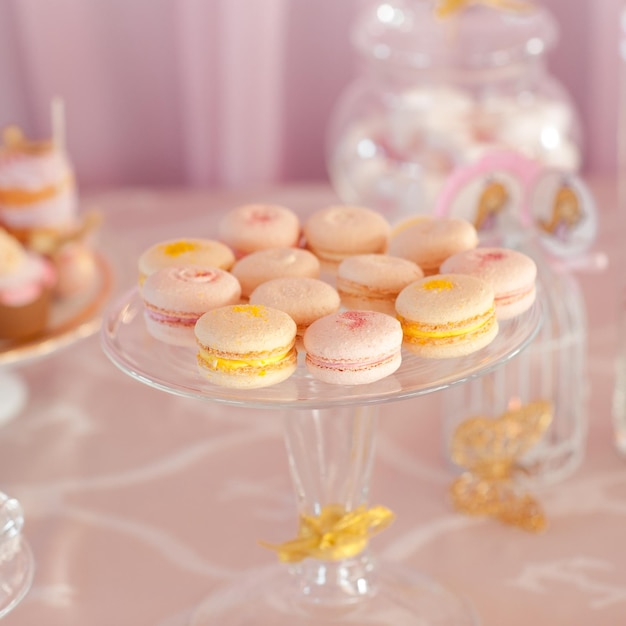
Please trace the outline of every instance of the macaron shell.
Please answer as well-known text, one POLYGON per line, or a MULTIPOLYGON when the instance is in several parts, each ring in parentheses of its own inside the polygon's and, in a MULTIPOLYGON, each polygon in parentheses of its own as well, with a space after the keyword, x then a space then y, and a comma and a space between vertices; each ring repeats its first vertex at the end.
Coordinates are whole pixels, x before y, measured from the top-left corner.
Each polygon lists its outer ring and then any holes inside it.
POLYGON ((536 296, 535 284, 537 273, 537 268, 533 259, 523 253, 513 249, 489 247, 479 248, 462 252, 454 255, 446 260, 442 266, 442 272, 453 273, 462 273, 478 277, 489 283, 494 288, 497 318, 501 320, 510 319, 526 311, 534 303, 536 296))
POLYGON ((233 358, 248 354, 264 355, 285 350, 294 341, 296 325, 289 315, 281 311, 260 305, 241 304, 223 307, 209 311, 199 318, 195 327, 195 333, 198 344, 202 346, 209 346, 212 350, 233 358))
POLYGON ((229 270, 235 262, 235 256, 232 250, 224 243, 211 239, 190 238, 186 239, 172 239, 157 243, 145 250, 139 258, 138 263, 141 284, 149 274, 165 267, 173 266, 192 265, 206 267, 214 267, 225 270, 229 270))
POLYGON ((391 315, 395 315, 395 300, 399 292, 409 284, 423 277, 423 272, 415 263, 407 259, 381 254, 367 254, 348 257, 341 262, 337 270, 336 285, 344 306, 351 309, 359 309, 379 311, 391 315))
POLYGON ((227 212, 218 223, 218 235, 221 240, 235 250, 236 255, 240 257, 259 250, 276 247, 294 247, 298 246, 301 234, 301 226, 299 217, 290 209, 281 205, 256 203, 239 206, 227 212))
POLYGON ((256 287, 269 280, 282 277, 302 277, 317 278, 320 274, 320 262, 314 254, 304 249, 285 247, 281 248, 273 248, 254 252, 242 258, 236 262, 231 271, 240 283, 243 297, 249 297, 256 287))
POLYGON ((489 344, 497 335, 498 327, 495 315, 494 293, 490 285, 481 279, 471 276, 459 274, 434 275, 417 281, 401 291, 396 300, 396 311, 405 335, 405 346, 421 356, 432 358, 448 358, 469 354, 489 344))
POLYGON ((390 316, 372 311, 345 311, 320 318, 311 324, 304 335, 303 341, 306 352, 306 367, 315 378, 333 384, 366 384, 388 376, 397 370, 401 363, 402 330, 399 322, 390 316))
POLYGON ((148 277, 145 282, 142 289, 142 296, 146 304, 163 310, 185 314, 190 313, 200 315, 210 309, 239 302, 241 294, 241 288, 236 278, 228 272, 215 268, 187 266, 174 266, 159 270, 148 277))
POLYGON ((177 323, 173 320, 166 322, 158 321, 151 317, 147 311, 144 311, 144 320, 148 333, 153 337, 158 340, 171 345, 186 347, 195 347, 195 339, 193 331, 195 321, 191 320, 181 320, 177 323))
POLYGON ((297 334, 301 335, 311 323, 323 316, 333 313, 339 310, 341 302, 338 292, 329 284, 316 278, 302 277, 284 277, 270 280, 258 286, 252 293, 249 300, 250 304, 260 304, 280 310, 288 314, 297 323, 297 334))
POLYGON ((198 356, 198 368, 200 373, 211 383, 222 387, 226 387, 234 389, 256 389, 275 385, 285 381, 295 373, 297 367, 296 354, 294 349, 293 357, 282 361, 280 366, 275 365, 271 367, 264 368, 260 374, 258 369, 244 370, 239 370, 235 373, 229 373, 207 368, 203 360, 198 356))
POLYGON ((391 226, 383 216, 368 208, 356 206, 336 205, 319 210, 312 214, 305 223, 303 230, 307 248, 311 250, 321 259, 328 262, 339 262, 344 258, 353 254, 376 253, 382 253, 386 251, 391 231, 391 226))
POLYGON ((388 254, 408 259, 419 265, 426 275, 438 273, 441 264, 450 256, 461 251, 474 248, 478 245, 478 235, 476 230, 470 222, 462 219, 445 217, 439 218, 421 219, 396 232, 392 237, 389 244, 388 254))

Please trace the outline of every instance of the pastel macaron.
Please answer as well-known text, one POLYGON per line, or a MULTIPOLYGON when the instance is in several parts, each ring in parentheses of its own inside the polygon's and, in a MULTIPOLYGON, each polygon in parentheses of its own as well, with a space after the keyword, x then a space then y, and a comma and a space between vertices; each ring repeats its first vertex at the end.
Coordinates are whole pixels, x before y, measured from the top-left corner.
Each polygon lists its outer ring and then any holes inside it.
POLYGON ((536 285, 537 267, 534 260, 522 252, 508 248, 480 247, 475 249, 456 254, 446 260, 442 265, 442 271, 448 273, 460 273, 479 277, 491 285, 495 294, 496 317, 500 320, 510 319, 528 310, 536 300, 536 285))
POLYGON ((297 247, 300 241, 301 233, 301 224, 298 215, 287 207, 275 204, 247 204, 230 209, 218 222, 218 235, 220 240, 233 249, 238 258, 259 250, 278 247, 297 247))
POLYGON ((194 326, 199 317, 210 309, 239 302, 241 291, 238 281, 229 273, 218 268, 204 268, 192 266, 174 266, 161 269, 151 274, 146 278, 141 291, 144 307, 144 318, 148 332, 158 340, 174 345, 195 346, 194 326))
POLYGON ((401 351, 403 338, 401 324, 394 318, 381 312, 352 310, 340 312, 323 317, 312 323, 304 334, 303 341, 306 357, 305 362, 307 370, 314 378, 331 384, 354 385, 371 383, 393 374, 400 366, 402 359, 401 351))
POLYGON ((197 359, 199 371, 211 382, 221 386, 240 389, 265 387, 282 382, 295 372, 297 365, 297 354, 295 346, 296 324, 288 314, 273 308, 260 305, 240 304, 211 310, 200 317, 195 327, 195 335, 198 348, 197 359))
POLYGON ((408 259, 416 263, 423 271, 426 276, 438 273, 441 265, 448 257, 459 252, 477 247, 478 243, 478 235, 474 226, 468 221, 460 218, 446 217, 437 218, 428 216, 424 216, 402 227, 392 235, 389 245, 388 254, 408 259))
POLYGON ((210 239, 198 238, 181 238, 167 240, 153 244, 141 254, 138 261, 139 279, 140 286, 147 276, 164 267, 179 266, 187 266, 214 267, 225 270, 230 270, 235 261, 235 256, 232 250, 222 242, 210 239))
POLYGON ((485 347, 496 337, 498 330, 493 289, 486 281, 472 276, 460 274, 443 274, 423 278, 407 286, 401 291, 396 300, 396 312, 403 329, 405 346, 418 355, 429 358, 446 358, 464 356, 485 347))
POLYGON ((340 297, 336 289, 326 282, 316 278, 302 277, 284 277, 270 280, 259 285, 251 294, 249 300, 250 304, 260 304, 272 307, 285 312, 296 322, 298 337, 302 337, 305 331, 313 322, 321 317, 337 312, 341 304, 340 297))
POLYGON ((299 248, 282 247, 256 251, 238 260, 230 271, 240 281, 243 297, 248 298, 255 288, 269 280, 282 277, 302 277, 317 278, 320 274, 320 263, 316 256, 309 251, 299 248))
POLYGON ((306 247, 310 250, 325 264, 331 268, 347 257, 355 254, 382 253, 386 251, 391 231, 390 224, 382 215, 366 207, 344 205, 328 206, 311 214, 304 224, 303 229, 306 247))
POLYGON ((399 292, 409 284, 423 277, 423 272, 419 266, 410 260, 383 254, 353 255, 345 259, 338 266, 336 278, 336 286, 344 306, 350 309, 374 310, 395 316, 395 300, 399 292))

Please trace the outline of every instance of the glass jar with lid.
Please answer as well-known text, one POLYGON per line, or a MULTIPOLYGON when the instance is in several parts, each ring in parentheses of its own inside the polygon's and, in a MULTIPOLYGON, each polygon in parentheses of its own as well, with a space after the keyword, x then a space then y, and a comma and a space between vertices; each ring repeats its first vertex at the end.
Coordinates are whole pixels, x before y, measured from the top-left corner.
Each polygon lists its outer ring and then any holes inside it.
POLYGON ((456 166, 467 163, 493 148, 513 148, 545 164, 576 172, 581 162, 581 130, 575 108, 566 90, 547 70, 546 53, 557 43, 558 26, 546 8, 528 4, 524 10, 512 11, 484 5, 472 5, 446 18, 436 17, 433 0, 389 0, 368 5, 357 17, 352 29, 352 42, 362 61, 362 71, 340 96, 328 126, 327 163, 331 182, 343 202, 363 204, 376 209, 393 218, 428 212, 444 180, 456 166))

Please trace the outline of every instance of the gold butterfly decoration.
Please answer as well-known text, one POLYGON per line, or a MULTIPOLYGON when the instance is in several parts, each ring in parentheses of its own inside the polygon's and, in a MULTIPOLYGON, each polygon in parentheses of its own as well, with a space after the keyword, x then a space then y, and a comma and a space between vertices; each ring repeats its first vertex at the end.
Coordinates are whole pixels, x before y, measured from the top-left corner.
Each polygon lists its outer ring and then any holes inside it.
POLYGON ((533 532, 540 532, 546 528, 547 520, 539 503, 530 494, 521 492, 515 476, 524 470, 518 463, 522 456, 530 450, 541 438, 551 423, 553 414, 550 402, 540 400, 508 410, 497 418, 478 416, 463 421, 455 430, 452 441, 451 455, 453 462, 467 470, 449 487, 452 501, 457 510, 469 515, 491 516, 503 522, 533 532))
POLYGON ((529 10, 533 7, 529 1, 523 0, 436 0, 435 7, 435 16, 442 18, 446 18, 465 9, 470 5, 481 4, 508 11, 517 11, 517 12, 529 10))
POLYGON ((298 562, 308 558, 335 561, 355 556, 366 548, 371 537, 386 528, 394 519, 394 514, 386 507, 378 506, 367 509, 365 504, 350 511, 338 504, 330 504, 323 507, 319 516, 301 515, 298 535, 295 539, 279 544, 260 543, 265 547, 276 551, 280 560, 284 562, 298 562))

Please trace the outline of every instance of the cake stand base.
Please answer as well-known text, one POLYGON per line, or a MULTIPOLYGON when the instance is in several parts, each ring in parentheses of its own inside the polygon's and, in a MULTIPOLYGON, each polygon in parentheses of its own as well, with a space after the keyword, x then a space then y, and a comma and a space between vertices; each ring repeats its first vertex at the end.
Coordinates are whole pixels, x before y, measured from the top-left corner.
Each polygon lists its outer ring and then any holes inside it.
POLYGON ((28 389, 26 384, 22 378, 15 374, 10 372, 0 370, 0 426, 16 417, 26 404, 28 393, 28 389))
MULTIPOLYGON (((0 618, 7 614, 19 603, 29 590, 32 583, 34 571, 34 558, 30 547, 23 537, 19 539, 19 545, 9 557, 0 558, 0 618)), ((0 546, 0 557, 2 556, 0 546)))
MULTIPOLYGON (((265 624, 273 626, 340 626, 348 624, 375 626, 478 626, 478 620, 470 605, 462 599, 425 576, 394 564, 379 564, 376 569, 370 589, 356 589, 356 595, 345 594, 341 600, 320 598, 319 589, 309 590, 315 599, 308 597, 307 589, 303 589, 299 575, 283 564, 259 570, 239 580, 230 587, 216 593, 204 601, 193 615, 190 626, 249 626, 253 624, 265 624)), ((321 587, 325 583, 321 576, 316 582, 321 587)), ((318 565, 318 572, 324 572, 324 567, 318 565)), ((367 584, 365 577, 362 582, 367 584)))

